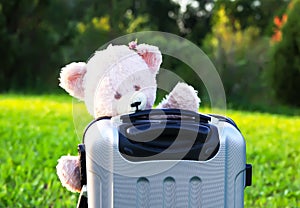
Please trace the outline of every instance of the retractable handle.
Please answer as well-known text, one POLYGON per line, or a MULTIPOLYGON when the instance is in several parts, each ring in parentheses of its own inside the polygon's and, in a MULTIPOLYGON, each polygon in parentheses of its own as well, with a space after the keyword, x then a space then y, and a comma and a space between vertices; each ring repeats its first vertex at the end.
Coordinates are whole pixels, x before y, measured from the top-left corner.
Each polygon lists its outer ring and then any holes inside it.
POLYGON ((206 123, 210 122, 211 121, 211 117, 191 111, 187 110, 177 109, 151 109, 147 110, 144 110, 135 112, 135 113, 124 115, 120 117, 123 122, 133 122, 137 120, 147 120, 151 119, 153 120, 157 119, 161 120, 163 115, 167 117, 164 119, 170 120, 174 119, 189 120, 193 120, 197 122, 206 123), (176 116, 177 117, 172 117, 172 116, 176 116))
POLYGON ((212 118, 192 111, 177 109, 149 109, 121 116, 122 124, 118 127, 119 135, 119 151, 125 158, 131 161, 137 161, 156 160, 197 160, 204 161, 214 156, 217 152, 219 148, 219 138, 216 129, 208 123, 212 118))

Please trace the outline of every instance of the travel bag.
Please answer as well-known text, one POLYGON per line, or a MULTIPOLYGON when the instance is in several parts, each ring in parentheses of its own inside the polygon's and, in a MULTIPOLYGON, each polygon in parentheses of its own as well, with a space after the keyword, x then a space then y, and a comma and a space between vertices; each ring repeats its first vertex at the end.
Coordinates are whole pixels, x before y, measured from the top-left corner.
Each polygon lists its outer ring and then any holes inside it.
POLYGON ((96 119, 87 126, 83 138, 83 143, 79 145, 79 151, 81 158, 81 177, 82 189, 77 207, 101 207, 106 208, 113 207, 117 208, 144 207, 176 207, 180 208, 217 207, 237 208, 244 207, 244 188, 251 185, 252 171, 252 166, 246 163, 246 147, 244 138, 235 123, 229 118, 218 115, 207 115, 179 109, 154 109, 138 111, 133 113, 110 118, 106 117, 96 119))

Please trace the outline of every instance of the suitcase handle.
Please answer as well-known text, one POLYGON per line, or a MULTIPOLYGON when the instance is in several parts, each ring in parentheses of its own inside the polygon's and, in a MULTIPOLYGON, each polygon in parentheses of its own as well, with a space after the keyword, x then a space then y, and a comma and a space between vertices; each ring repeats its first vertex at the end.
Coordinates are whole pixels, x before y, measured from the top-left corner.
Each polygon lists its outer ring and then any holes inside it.
POLYGON ((138 111, 134 113, 130 114, 124 115, 120 117, 123 122, 134 122, 137 120, 147 120, 151 117, 152 120, 155 120, 155 116, 157 116, 157 119, 161 119, 163 115, 164 116, 168 116, 165 118, 168 120, 176 119, 178 120, 179 118, 182 120, 193 120, 197 122, 206 123, 210 122, 211 121, 211 117, 201 114, 192 111, 179 109, 147 109, 149 110, 138 111), (182 116, 178 118, 178 117, 173 118, 170 116, 182 116))
POLYGON ((208 124, 198 124, 194 122, 167 121, 163 123, 152 122, 146 122, 142 121, 134 124, 127 123, 119 126, 119 151, 127 160, 134 161, 143 161, 156 159, 161 160, 191 160, 204 161, 213 157, 217 152, 219 148, 219 138, 217 128, 208 124))

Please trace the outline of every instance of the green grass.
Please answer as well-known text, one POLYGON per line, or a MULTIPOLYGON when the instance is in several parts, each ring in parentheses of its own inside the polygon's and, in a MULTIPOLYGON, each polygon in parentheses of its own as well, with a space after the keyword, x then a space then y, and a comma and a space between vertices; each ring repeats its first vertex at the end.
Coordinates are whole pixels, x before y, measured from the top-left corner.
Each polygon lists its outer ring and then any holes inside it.
POLYGON ((69 192, 62 188, 57 178, 55 166, 59 157, 64 154, 76 154, 76 144, 79 142, 74 131, 72 116, 72 100, 67 97, 56 96, 30 97, 8 96, 2 95, 0 98, 0 147, 0 185, 0 207, 75 207, 77 199, 77 195, 69 192))
MULTIPOLYGON (((77 145, 80 141, 74 128, 72 108, 72 99, 67 96, 32 96, 0 95, 0 186, 0 207, 75 207, 77 202, 78 194, 71 193, 61 186, 56 174, 55 166, 59 157, 66 154, 77 154, 77 145)), ((226 115, 234 119, 245 137, 247 144, 247 162, 253 164, 253 186, 245 188, 245 207, 300 207, 300 137, 300 116, 294 115, 292 111, 286 115, 241 111, 227 110, 226 115)), ((87 121, 80 122, 82 118, 76 117, 75 124, 77 129, 82 130, 87 121)), ((79 107, 74 108, 78 110, 83 110, 79 107)))
POLYGON ((266 207, 275 208, 300 207, 300 170, 299 166, 300 162, 300 116, 290 116, 262 113, 235 111, 228 111, 227 114, 236 121, 246 140, 247 146, 247 161, 253 165, 253 186, 245 188, 245 207, 266 207))

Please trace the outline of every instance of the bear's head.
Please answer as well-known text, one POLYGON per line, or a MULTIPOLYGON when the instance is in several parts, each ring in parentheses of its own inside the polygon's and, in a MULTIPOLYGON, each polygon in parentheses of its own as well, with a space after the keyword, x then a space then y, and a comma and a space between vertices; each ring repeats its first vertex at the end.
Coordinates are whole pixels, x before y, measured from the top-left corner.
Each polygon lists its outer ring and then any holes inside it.
POLYGON ((156 82, 156 76, 162 62, 162 57, 161 53, 157 47, 145 44, 141 44, 137 45, 136 42, 131 42, 129 46, 123 45, 109 45, 106 49, 97 51, 87 62, 74 62, 63 67, 60 74, 60 86, 74 97, 84 101, 89 112, 93 117, 110 116, 114 116, 134 111, 136 108, 143 109, 149 109, 153 106, 156 96, 157 83, 156 82), (137 104, 137 107, 132 105, 133 103, 137 104))

